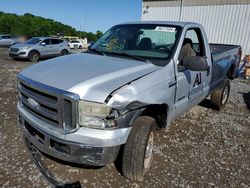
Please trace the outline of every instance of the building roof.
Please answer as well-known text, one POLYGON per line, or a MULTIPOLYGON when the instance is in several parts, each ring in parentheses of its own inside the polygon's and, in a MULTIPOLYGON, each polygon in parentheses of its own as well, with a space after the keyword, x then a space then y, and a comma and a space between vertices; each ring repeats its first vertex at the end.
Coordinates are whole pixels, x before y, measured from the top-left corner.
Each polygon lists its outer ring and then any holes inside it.
MULTIPOLYGON (((242 4, 250 4, 250 0, 182 0, 183 7, 184 6, 189 6, 214 5, 225 5, 242 4)), ((181 0, 143 0, 143 7, 148 7, 146 6, 153 7, 163 7, 180 6, 181 4, 181 0)))

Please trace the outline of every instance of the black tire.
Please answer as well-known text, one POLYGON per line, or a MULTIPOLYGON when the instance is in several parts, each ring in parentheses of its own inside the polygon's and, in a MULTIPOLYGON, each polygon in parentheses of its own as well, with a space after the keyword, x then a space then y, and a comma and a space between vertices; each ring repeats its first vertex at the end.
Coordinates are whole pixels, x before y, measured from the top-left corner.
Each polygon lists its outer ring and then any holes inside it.
POLYGON ((79 49, 83 49, 82 44, 81 46, 80 44, 79 49))
POLYGON ((211 101, 213 105, 214 105, 216 109, 220 110, 225 107, 226 103, 227 103, 230 91, 230 83, 229 79, 226 78, 224 81, 224 85, 223 88, 216 90, 211 94, 211 101))
POLYGON ((28 56, 30 61, 34 63, 38 62, 40 58, 40 54, 36 51, 32 51, 28 54, 30 55, 28 56))
POLYGON ((63 49, 60 53, 61 56, 67 55, 69 52, 68 51, 64 49, 64 51, 63 49))
POLYGON ((123 175, 127 178, 132 180, 141 181, 143 180, 143 177, 147 172, 151 166, 153 159, 153 144, 155 135, 156 123, 155 119, 152 118, 147 116, 141 116, 137 118, 133 124, 133 126, 128 138, 127 142, 124 146, 122 165, 122 167, 123 175))

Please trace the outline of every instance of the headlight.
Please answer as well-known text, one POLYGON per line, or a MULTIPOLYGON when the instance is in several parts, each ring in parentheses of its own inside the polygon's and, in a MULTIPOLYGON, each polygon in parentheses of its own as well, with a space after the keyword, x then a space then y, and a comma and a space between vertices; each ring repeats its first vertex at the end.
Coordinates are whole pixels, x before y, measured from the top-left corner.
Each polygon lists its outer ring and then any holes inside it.
POLYGON ((95 128, 101 129, 108 128, 115 126, 115 125, 114 121, 107 120, 113 110, 105 105, 106 104, 102 104, 93 102, 81 101, 81 99, 78 103, 78 121, 80 126, 95 128))
POLYGON ((19 50, 27 50, 32 47, 30 46, 25 46, 27 47, 23 47, 19 50))

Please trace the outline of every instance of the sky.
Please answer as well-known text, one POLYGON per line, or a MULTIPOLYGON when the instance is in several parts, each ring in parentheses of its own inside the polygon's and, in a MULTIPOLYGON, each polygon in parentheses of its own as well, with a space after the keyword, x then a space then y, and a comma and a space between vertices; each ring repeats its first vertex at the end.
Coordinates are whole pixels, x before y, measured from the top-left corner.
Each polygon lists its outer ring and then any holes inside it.
POLYGON ((46 18, 50 18, 63 23, 71 26, 78 30, 95 32, 98 30, 104 32, 114 25, 125 22, 134 21, 139 21, 141 18, 142 0, 0 0, 0 11, 8 13, 14 13, 20 15, 26 13, 30 13, 34 15, 39 16, 46 18))

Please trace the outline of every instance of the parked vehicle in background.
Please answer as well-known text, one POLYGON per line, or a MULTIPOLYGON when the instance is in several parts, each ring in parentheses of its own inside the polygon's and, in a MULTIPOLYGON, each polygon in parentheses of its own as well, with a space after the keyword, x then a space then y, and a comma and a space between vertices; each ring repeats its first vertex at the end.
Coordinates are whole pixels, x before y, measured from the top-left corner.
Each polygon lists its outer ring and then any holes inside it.
POLYGON ((69 41, 74 40, 76 40, 80 38, 76 36, 64 36, 60 38, 63 39, 69 42, 69 41))
POLYGON ((67 41, 60 39, 53 38, 47 37, 34 37, 27 41, 26 43, 13 45, 9 49, 9 56, 16 59, 28 59, 33 62, 35 62, 39 61, 39 59, 66 55, 70 53, 70 50, 67 41))
POLYGON ((77 40, 73 40, 69 41, 69 47, 72 49, 82 49, 83 47, 83 46, 82 42, 81 42, 77 40))
MULTIPOLYGON (((227 103, 230 91, 230 80, 235 78, 241 56, 241 46, 234 45, 209 44, 204 28, 200 24, 184 22, 136 22, 114 26, 93 44, 86 53, 76 54, 59 59, 46 61, 23 70, 18 76, 18 88, 19 92, 18 113, 19 121, 22 126, 25 142, 34 157, 38 161, 40 151, 63 161, 95 166, 102 166, 114 162, 120 152, 122 156, 122 167, 123 175, 129 179, 141 181, 153 163, 153 148, 157 129, 168 127, 172 121, 180 115, 210 96, 212 104, 218 109, 222 109, 227 103)), ((40 170, 48 172, 41 162, 37 163, 40 170)))
POLYGON ((6 35, 8 34, 4 35, 0 35, 0 46, 5 46, 6 47, 10 46, 14 44, 18 41, 17 38, 17 37, 10 35, 6 35))

